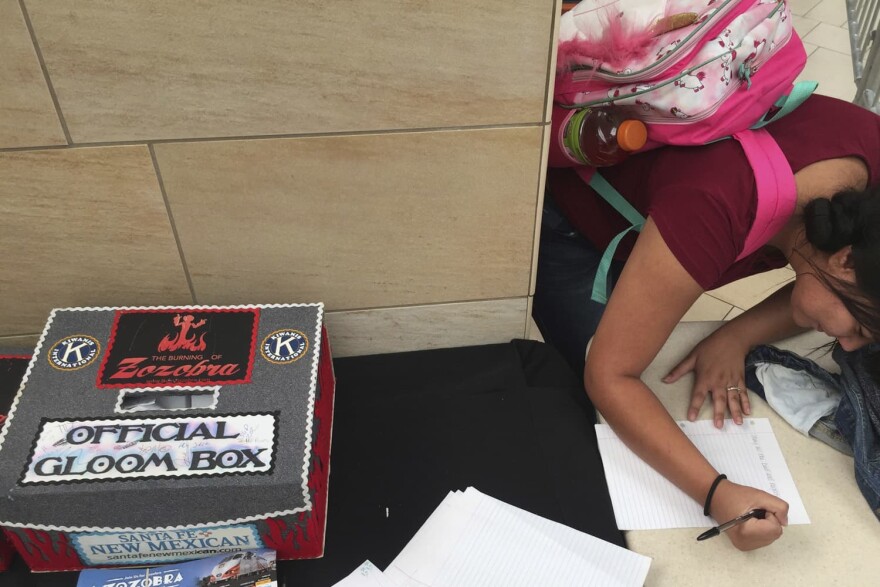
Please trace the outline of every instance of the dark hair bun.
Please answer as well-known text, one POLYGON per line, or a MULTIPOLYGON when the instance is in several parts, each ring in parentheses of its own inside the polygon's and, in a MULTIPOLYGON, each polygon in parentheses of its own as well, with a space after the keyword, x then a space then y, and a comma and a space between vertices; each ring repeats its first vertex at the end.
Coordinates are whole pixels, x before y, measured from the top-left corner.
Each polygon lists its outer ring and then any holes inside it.
POLYGON ((832 199, 818 198, 808 203, 804 210, 804 219, 807 239, 815 248, 832 254, 845 246, 858 244, 862 237, 868 210, 862 211, 862 204, 868 201, 864 192, 856 192, 848 191, 836 194, 832 199))

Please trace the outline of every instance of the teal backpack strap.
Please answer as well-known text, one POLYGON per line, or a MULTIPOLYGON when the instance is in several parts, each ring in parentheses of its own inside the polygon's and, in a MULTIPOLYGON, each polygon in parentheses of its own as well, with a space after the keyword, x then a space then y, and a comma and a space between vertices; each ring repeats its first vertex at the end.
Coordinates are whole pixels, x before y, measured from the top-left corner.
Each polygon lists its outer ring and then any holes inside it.
POLYGON ((643 224, 645 219, 630 203, 625 200, 613 186, 603 177, 597 172, 595 172, 589 182, 590 187, 596 191, 601 196, 633 225, 643 224))
POLYGON ((602 256, 593 285, 591 296, 592 300, 602 304, 607 303, 608 285, 608 275, 613 257, 621 240, 632 230, 640 231, 644 225, 645 218, 610 185, 599 173, 594 173, 589 184, 592 188, 630 222, 631 226, 620 233, 611 241, 602 256))
POLYGON ((592 300, 601 304, 606 304, 608 299, 608 275, 613 257, 617 247, 624 236, 633 230, 640 231, 643 226, 643 222, 639 224, 630 226, 617 235, 609 244, 604 253, 598 267, 591 294, 592 300))
POLYGON ((761 128, 787 115, 809 98, 818 87, 818 83, 814 81, 802 81, 795 84, 790 93, 779 98, 773 106, 780 109, 772 116, 766 119, 762 119, 749 128, 753 129, 761 128))

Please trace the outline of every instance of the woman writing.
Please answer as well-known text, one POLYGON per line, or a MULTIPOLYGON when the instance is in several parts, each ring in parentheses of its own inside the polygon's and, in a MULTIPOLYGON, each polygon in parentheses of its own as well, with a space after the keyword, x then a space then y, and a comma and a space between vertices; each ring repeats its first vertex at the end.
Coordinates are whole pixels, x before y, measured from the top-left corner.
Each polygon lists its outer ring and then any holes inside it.
POLYGON ((575 368, 583 368, 585 388, 594 405, 621 438, 638 455, 702 506, 715 485, 708 512, 718 521, 730 520, 755 507, 768 510, 767 518, 739 525, 727 534, 737 548, 748 551, 776 541, 787 522, 787 503, 770 494, 725 480, 693 446, 640 377, 687 310, 703 292, 747 276, 791 264, 797 279, 703 340, 666 378, 670 382, 693 370, 694 386, 688 417, 693 420, 704 401, 711 396, 716 426, 720 426, 727 410, 738 424, 750 411, 744 383, 744 358, 752 346, 779 340, 807 329, 819 329, 836 338, 844 349, 853 350, 880 338, 880 155, 880 119, 871 112, 832 98, 814 96, 786 117, 766 127, 791 165, 797 188, 797 208, 785 224, 760 250, 737 261, 756 211, 756 191, 753 173, 739 145, 730 139, 701 147, 669 147, 633 156, 622 164, 602 170, 603 176, 648 219, 636 240, 621 244, 612 273, 617 280, 606 307, 588 300, 601 253, 612 237, 628 224, 570 169, 551 169, 549 173, 533 316, 546 341, 557 346, 575 368), (584 363, 585 346, 592 336, 590 352, 584 363))

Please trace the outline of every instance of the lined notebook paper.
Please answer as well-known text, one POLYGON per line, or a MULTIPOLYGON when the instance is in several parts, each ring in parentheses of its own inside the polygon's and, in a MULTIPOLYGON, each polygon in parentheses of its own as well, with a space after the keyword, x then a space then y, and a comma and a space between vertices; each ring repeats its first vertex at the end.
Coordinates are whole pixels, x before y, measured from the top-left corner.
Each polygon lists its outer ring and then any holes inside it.
POLYGON ((396 587, 396 584, 389 579, 376 567, 368 559, 357 569, 344 579, 333 586, 336 587, 396 587))
MULTIPOLYGON (((764 418, 746 418, 741 426, 728 419, 721 430, 715 428, 711 420, 685 421, 677 423, 697 448, 717 470, 724 473, 733 482, 758 488, 789 502, 789 524, 809 524, 810 521, 768 419, 764 418)), ((624 445, 608 425, 596 425, 597 437, 618 527, 622 530, 635 530, 715 526, 717 522, 703 515, 702 507, 649 466, 624 445)))
POLYGON ((576 530, 522 510, 485 495, 472 488, 462 492, 453 492, 448 495, 399 555, 384 572, 384 576, 399 587, 533 587, 541 585, 566 586, 643 586, 650 564, 650 559, 576 530))

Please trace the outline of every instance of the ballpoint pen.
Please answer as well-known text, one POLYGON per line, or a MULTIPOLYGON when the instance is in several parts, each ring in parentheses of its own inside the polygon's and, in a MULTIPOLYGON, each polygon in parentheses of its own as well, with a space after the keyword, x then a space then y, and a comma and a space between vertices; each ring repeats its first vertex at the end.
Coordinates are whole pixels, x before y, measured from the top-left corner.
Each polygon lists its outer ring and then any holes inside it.
POLYGON ((748 520, 753 518, 760 519, 764 519, 766 515, 766 509, 753 509, 748 512, 736 518, 718 526, 714 527, 699 535, 696 540, 701 541, 712 537, 717 536, 721 533, 748 520))

